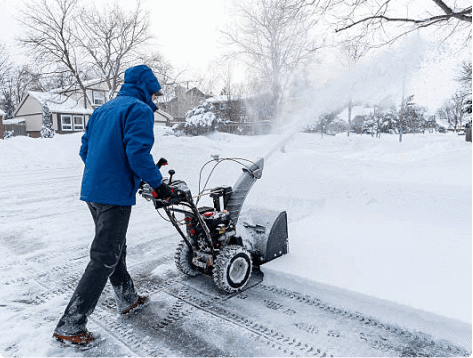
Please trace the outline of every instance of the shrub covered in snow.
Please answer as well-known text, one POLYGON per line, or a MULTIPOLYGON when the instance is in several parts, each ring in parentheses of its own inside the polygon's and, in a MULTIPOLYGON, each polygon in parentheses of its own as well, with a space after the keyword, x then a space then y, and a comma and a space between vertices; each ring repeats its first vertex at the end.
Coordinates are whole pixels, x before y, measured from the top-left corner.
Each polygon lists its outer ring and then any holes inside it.
POLYGON ((177 124, 173 128, 174 132, 177 133, 182 132, 188 135, 200 135, 215 131, 225 125, 228 121, 223 120, 216 115, 216 110, 212 103, 205 101, 204 103, 193 109, 189 110, 186 114, 186 118, 185 122, 177 124))
MULTIPOLYGON (((445 130, 436 121, 435 116, 426 116, 425 109, 412 102, 412 95, 402 109, 398 108, 371 108, 365 109, 365 113, 352 115, 350 126, 350 131, 359 134, 365 134, 378 135, 382 133, 397 134, 399 133, 401 122, 403 133, 416 133, 435 130, 441 132, 445 130)), ((318 120, 310 124, 305 128, 305 132, 314 133, 314 132, 333 133, 344 132, 349 128, 345 118, 340 118, 340 115, 336 113, 329 113, 320 115, 318 120)))

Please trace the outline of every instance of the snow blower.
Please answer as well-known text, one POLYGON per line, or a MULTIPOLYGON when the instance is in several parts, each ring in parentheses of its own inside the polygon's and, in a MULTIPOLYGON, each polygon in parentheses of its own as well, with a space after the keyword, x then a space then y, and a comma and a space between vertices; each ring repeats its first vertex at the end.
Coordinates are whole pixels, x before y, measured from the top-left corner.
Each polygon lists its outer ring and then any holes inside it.
MULTIPOLYGON (((182 238, 176 250, 175 261, 177 268, 184 274, 192 277, 201 274, 211 275, 216 286, 222 292, 233 293, 241 291, 249 281, 253 268, 263 264, 288 253, 287 215, 285 211, 281 212, 254 209, 241 212, 244 201, 253 185, 262 175, 264 163, 263 157, 254 163, 240 158, 216 158, 203 166, 200 172, 199 193, 195 201, 185 181, 173 180, 174 170, 169 170, 169 177, 162 181, 171 187, 171 196, 167 201, 154 198, 152 194, 153 190, 148 184, 142 183, 139 193, 146 199, 153 202, 156 210, 163 209, 170 221, 182 238), (228 160, 236 162, 243 166, 243 173, 233 187, 223 186, 211 189, 205 189, 211 175, 218 164, 228 160), (202 172, 205 166, 216 161, 202 190, 200 190, 202 172), (204 196, 210 196, 214 206, 197 207, 199 200, 204 196), (246 166, 243 162, 251 163, 246 166)), ((162 157, 157 166, 168 164, 162 157)))

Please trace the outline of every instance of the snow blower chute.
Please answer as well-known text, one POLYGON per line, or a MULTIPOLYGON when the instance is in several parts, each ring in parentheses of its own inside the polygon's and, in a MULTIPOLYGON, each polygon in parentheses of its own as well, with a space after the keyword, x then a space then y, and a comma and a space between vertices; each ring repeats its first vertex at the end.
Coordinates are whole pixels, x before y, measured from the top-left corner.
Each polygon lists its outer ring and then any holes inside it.
MULTIPOLYGON (((253 268, 288 253, 287 212, 276 212, 267 210, 251 209, 242 211, 244 201, 252 186, 262 175, 264 163, 263 157, 247 166, 242 163, 243 159, 227 158, 216 159, 205 164, 203 168, 211 162, 216 162, 211 174, 217 165, 224 161, 234 161, 244 166, 242 174, 233 187, 223 186, 211 189, 201 189, 199 179, 199 193, 195 201, 186 183, 180 180, 173 180, 174 170, 169 171, 170 177, 162 181, 172 188, 172 195, 167 201, 155 199, 152 194, 153 190, 147 183, 142 183, 139 193, 146 199, 152 201, 157 210, 163 209, 182 238, 176 250, 175 263, 179 270, 189 276, 196 276, 202 273, 212 276, 215 284, 222 292, 233 293, 241 291, 249 281, 253 268), (199 200, 204 196, 210 196, 214 205, 197 207, 199 200)), ((157 165, 167 164, 166 160, 162 158, 157 165)))

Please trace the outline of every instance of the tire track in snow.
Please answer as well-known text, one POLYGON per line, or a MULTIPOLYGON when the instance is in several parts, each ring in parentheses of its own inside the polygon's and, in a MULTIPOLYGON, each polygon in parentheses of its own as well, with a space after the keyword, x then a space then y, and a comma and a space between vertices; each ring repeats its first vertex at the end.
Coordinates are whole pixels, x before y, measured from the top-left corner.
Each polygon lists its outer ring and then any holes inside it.
MULTIPOLYGON (((132 266, 135 283, 140 293, 152 296, 152 305, 162 305, 164 313, 144 312, 144 318, 133 318, 127 321, 117 318, 112 290, 109 283, 104 291, 96 310, 90 319, 105 331, 110 340, 109 345, 124 347, 134 356, 185 355, 194 355, 192 348, 182 343, 176 332, 189 333, 189 326, 199 325, 206 321, 212 321, 229 330, 235 329, 248 346, 247 355, 251 355, 252 349, 265 347, 265 354, 276 356, 350 356, 357 355, 394 356, 468 356, 469 352, 444 341, 435 341, 429 336, 416 332, 410 332, 400 327, 380 321, 360 313, 347 311, 311 296, 262 283, 253 285, 240 294, 226 295, 216 292, 211 281, 204 278, 189 279, 176 271, 165 271, 166 280, 152 274, 159 265, 170 266, 173 254, 163 249, 158 256, 151 255, 144 261, 132 266)), ((57 261, 61 258, 61 264, 46 267, 34 275, 35 279, 45 290, 39 295, 19 297, 16 304, 41 305, 59 296, 71 296, 88 259, 86 246, 73 253, 77 260, 72 260, 59 251, 47 256, 38 255, 22 260, 26 273, 33 274, 40 263, 57 261)), ((238 354, 235 347, 225 348, 206 340, 197 334, 192 334, 192 340, 201 353, 229 356, 238 354)), ((138 243, 135 255, 141 255, 154 247, 161 247, 170 237, 138 243)), ((22 284, 28 281, 27 276, 11 280, 11 284, 22 284)), ((100 354, 98 350, 90 350, 87 354, 92 356, 100 354)))

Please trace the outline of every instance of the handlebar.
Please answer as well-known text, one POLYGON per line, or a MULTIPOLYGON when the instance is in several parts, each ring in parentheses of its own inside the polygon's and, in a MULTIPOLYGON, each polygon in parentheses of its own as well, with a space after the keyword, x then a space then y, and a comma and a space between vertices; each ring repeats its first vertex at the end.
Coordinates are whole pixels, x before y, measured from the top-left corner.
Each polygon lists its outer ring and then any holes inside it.
POLYGON ((139 193, 144 198, 149 201, 153 201, 156 208, 157 209, 165 207, 182 203, 187 203, 192 204, 193 202, 192 196, 190 191, 187 185, 184 181, 178 180, 172 181, 172 177, 175 173, 174 169, 169 171, 170 176, 169 179, 163 179, 163 183, 169 186, 171 190, 171 195, 168 200, 154 198, 153 193, 154 189, 148 184, 144 182, 141 183, 139 193))

